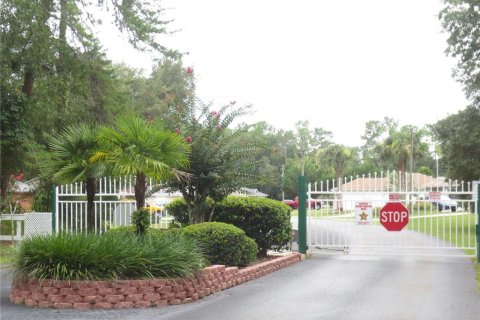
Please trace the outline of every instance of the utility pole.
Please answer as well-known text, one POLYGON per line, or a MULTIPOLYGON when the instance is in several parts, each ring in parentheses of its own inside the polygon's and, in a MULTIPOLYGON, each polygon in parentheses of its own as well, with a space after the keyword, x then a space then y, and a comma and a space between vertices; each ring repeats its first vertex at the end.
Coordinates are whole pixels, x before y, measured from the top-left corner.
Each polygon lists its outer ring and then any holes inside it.
POLYGON ((285 166, 286 165, 282 164, 282 176, 281 174, 282 180, 282 200, 285 200, 284 193, 284 180, 285 166))
POLYGON ((411 126, 411 143, 410 160, 410 175, 411 191, 413 191, 413 158, 414 160, 413 154, 414 150, 413 133, 413 126, 411 126))

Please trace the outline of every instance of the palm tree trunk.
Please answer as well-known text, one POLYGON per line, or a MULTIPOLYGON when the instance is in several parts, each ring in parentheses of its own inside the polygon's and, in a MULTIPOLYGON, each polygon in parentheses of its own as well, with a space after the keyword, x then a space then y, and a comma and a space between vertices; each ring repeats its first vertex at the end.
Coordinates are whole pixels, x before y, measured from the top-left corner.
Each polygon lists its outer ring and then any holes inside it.
POLYGON ((135 192, 136 206, 137 210, 144 207, 145 205, 145 198, 146 188, 146 178, 144 174, 142 173, 137 173, 136 178, 136 180, 134 188, 135 192))
POLYGON ((89 232, 94 232, 95 230, 95 203, 94 203, 96 192, 96 179, 92 177, 88 177, 86 183, 87 205, 87 228, 89 232))

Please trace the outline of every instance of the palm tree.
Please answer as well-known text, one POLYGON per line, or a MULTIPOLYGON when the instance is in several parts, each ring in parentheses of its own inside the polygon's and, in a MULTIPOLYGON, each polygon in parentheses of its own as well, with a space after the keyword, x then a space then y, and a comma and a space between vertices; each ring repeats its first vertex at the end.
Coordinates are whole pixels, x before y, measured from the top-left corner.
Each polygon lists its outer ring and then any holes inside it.
POLYGON ((352 149, 348 147, 341 145, 335 144, 326 148, 325 152, 325 156, 328 164, 334 168, 336 178, 339 179, 344 177, 344 171, 347 165, 348 161, 352 159, 353 156, 352 149))
POLYGON ((51 162, 45 164, 42 169, 44 176, 51 177, 54 182, 59 183, 66 183, 85 182, 86 186, 87 202, 87 229, 90 231, 94 230, 95 225, 94 202, 96 191, 96 185, 97 179, 105 174, 106 170, 106 165, 102 162, 92 162, 91 158, 99 148, 96 140, 97 128, 83 124, 69 126, 56 136, 49 137, 49 145, 52 154, 52 158, 51 162))
POLYGON ((188 158, 190 150, 189 145, 178 135, 163 128, 160 123, 147 121, 135 115, 123 114, 118 117, 113 127, 102 127, 99 132, 98 141, 103 149, 99 151, 92 157, 93 161, 104 161, 111 165, 114 173, 120 175, 135 175, 136 179, 134 189, 137 209, 143 208, 145 204, 145 196, 147 189, 146 179, 149 177, 161 180, 169 177, 179 172, 188 165, 188 158))

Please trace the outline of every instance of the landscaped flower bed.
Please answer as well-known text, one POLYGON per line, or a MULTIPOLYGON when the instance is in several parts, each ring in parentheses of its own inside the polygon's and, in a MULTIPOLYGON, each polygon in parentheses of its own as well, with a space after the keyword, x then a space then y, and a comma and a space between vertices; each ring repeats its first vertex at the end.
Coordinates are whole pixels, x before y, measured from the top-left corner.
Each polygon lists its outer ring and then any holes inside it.
POLYGON ((252 266, 240 269, 236 267, 227 267, 223 265, 213 265, 205 268, 189 278, 139 280, 93 281, 27 280, 15 282, 9 300, 16 304, 24 304, 31 307, 87 309, 106 309, 139 308, 162 306, 187 303, 202 298, 211 294, 257 278, 286 267, 300 261, 301 255, 297 253, 290 253, 252 266))

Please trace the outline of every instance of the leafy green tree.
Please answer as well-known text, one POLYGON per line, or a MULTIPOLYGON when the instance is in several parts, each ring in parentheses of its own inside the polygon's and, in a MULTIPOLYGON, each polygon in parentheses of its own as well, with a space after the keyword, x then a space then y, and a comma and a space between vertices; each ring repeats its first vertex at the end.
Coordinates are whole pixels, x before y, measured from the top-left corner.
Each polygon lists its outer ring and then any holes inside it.
POLYGON ((187 107, 195 102, 195 80, 193 68, 185 68, 180 59, 174 59, 168 58, 160 61, 153 69, 148 79, 141 88, 142 97, 141 98, 142 103, 138 110, 146 117, 164 119, 171 130, 177 129, 177 123, 190 115, 187 107))
POLYGON ((28 170, 34 172, 36 168, 28 168, 24 155, 28 154, 28 148, 44 152, 47 144, 44 134, 56 134, 71 123, 88 122, 95 118, 98 123, 108 123, 114 114, 118 114, 130 105, 130 100, 124 98, 121 92, 116 70, 106 58, 95 36, 96 28, 100 23, 102 11, 110 14, 120 31, 127 35, 132 45, 140 50, 152 50, 162 55, 170 55, 171 51, 161 45, 158 36, 167 33, 168 20, 163 18, 163 10, 158 3, 145 0, 116 1, 60 0, 56 1, 34 0, 2 0, 0 6, 0 88, 2 95, 2 115, 8 108, 18 113, 22 119, 29 119, 29 125, 25 127, 30 145, 26 147, 19 139, 19 122, 5 123, 14 119, 9 116, 2 119, 5 128, 17 127, 16 138, 2 129, 2 185, 14 168, 20 168, 28 174, 28 170), (8 103, 7 96, 21 96, 22 105, 8 103), (17 146, 13 149, 6 149, 7 145, 17 146))
POLYGON ((295 124, 296 132, 296 144, 298 148, 298 154, 301 160, 301 170, 300 174, 305 176, 305 166, 306 158, 313 150, 327 146, 331 143, 331 132, 325 130, 321 128, 316 128, 312 131, 309 127, 309 121, 300 121, 295 124))
POLYGON ((390 165, 395 164, 394 170, 395 169, 404 173, 409 171, 411 165, 412 169, 415 169, 415 160, 426 156, 430 156, 427 143, 421 139, 426 135, 425 129, 419 129, 413 126, 402 126, 399 130, 395 129, 390 130, 386 139, 377 146, 377 150, 380 150, 380 157, 385 161, 387 170, 391 169, 390 165), (413 157, 414 162, 410 163, 413 157))
POLYGON ((364 142, 361 148, 362 159, 361 166, 361 173, 380 171, 382 170, 382 164, 383 160, 381 154, 381 148, 378 147, 385 139, 389 132, 393 130, 398 126, 398 122, 393 119, 385 116, 381 121, 373 120, 368 121, 365 125, 365 129, 364 133, 361 137, 364 142))
POLYGON ((134 186, 137 210, 145 207, 145 196, 147 189, 147 177, 159 180, 175 177, 184 178, 181 173, 188 165, 188 160, 190 148, 179 135, 165 129, 159 121, 148 121, 138 116, 130 114, 121 114, 117 119, 112 127, 100 127, 97 140, 102 148, 92 158, 93 162, 100 161, 112 166, 113 174, 122 175, 134 175, 136 179, 134 186))
POLYGON ((444 6, 439 15, 444 30, 449 36, 447 40, 448 46, 446 51, 448 55, 457 58, 457 64, 453 74, 459 82, 463 84, 466 93, 468 97, 474 100, 476 104, 480 103, 480 23, 480 2, 477 0, 443 0, 444 6))
POLYGON ((10 175, 14 172, 24 171, 20 166, 27 153, 26 145, 30 136, 25 115, 26 105, 26 96, 19 91, 15 92, 10 88, 3 86, 0 89, 0 101, 1 105, 0 120, 0 183, 1 197, 5 196, 10 175))
POLYGON ((447 176, 453 179, 465 180, 466 181, 478 180, 480 176, 480 110, 472 106, 467 107, 467 108, 445 118, 432 125, 432 131, 440 143, 443 155, 441 160, 447 169, 447 176))
POLYGON ((80 125, 73 125, 68 127, 60 133, 50 138, 49 146, 51 151, 52 156, 50 161, 44 164, 43 169, 43 175, 52 178, 55 183, 67 183, 84 182, 86 187, 87 205, 87 227, 91 232, 95 227, 94 201, 96 193, 96 187, 97 179, 103 176, 107 169, 105 163, 101 162, 92 162, 91 158, 98 150, 98 144, 96 140, 97 130, 94 126, 80 125))
POLYGON ((351 148, 341 145, 335 144, 331 145, 325 149, 325 160, 334 168, 335 174, 335 179, 343 178, 345 170, 349 160, 353 159, 353 153, 351 148))
POLYGON ((250 127, 246 125, 240 125, 235 128, 229 128, 233 122, 248 112, 249 107, 241 107, 237 108, 232 103, 221 108, 217 111, 213 111, 209 105, 198 104, 189 107, 189 111, 182 113, 183 121, 178 123, 177 134, 190 144, 191 148, 190 161, 190 166, 187 170, 190 178, 186 180, 173 180, 169 181, 169 187, 180 191, 187 204, 190 225, 211 220, 215 209, 214 204, 211 211, 207 212, 206 200, 208 196, 216 203, 234 191, 251 184, 254 179, 252 174, 257 163, 254 157, 257 147, 256 143, 246 140, 247 134, 250 127), (187 113, 188 118, 184 118, 187 113))

